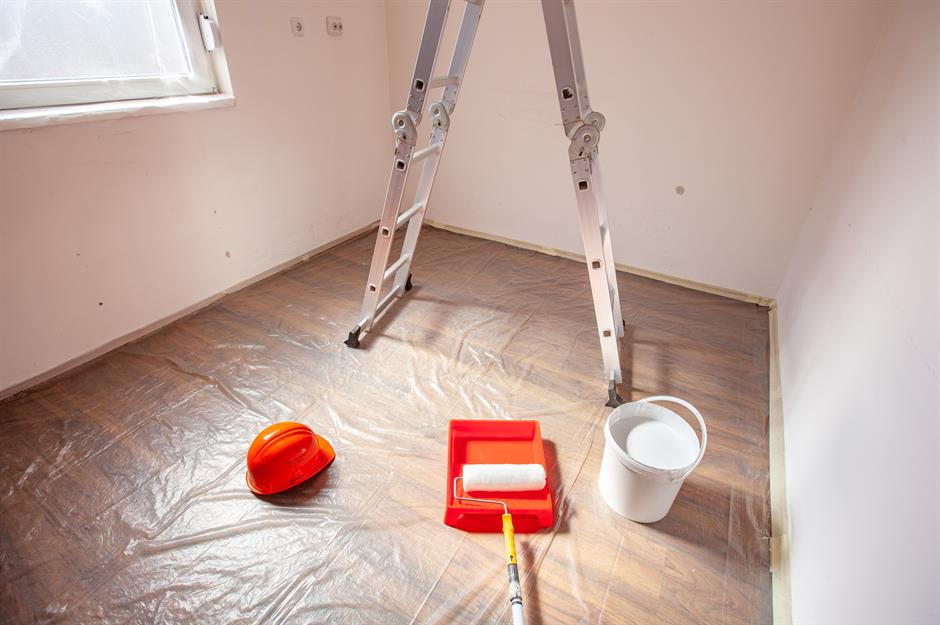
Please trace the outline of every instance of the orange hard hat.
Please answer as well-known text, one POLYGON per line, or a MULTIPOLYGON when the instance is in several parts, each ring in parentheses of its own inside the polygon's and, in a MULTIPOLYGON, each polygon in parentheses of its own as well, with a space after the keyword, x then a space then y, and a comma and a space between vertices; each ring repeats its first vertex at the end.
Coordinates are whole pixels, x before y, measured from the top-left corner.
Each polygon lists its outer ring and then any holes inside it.
POLYGON ((310 478, 330 464, 335 457, 335 452, 327 440, 314 433, 312 429, 304 424, 289 421, 276 423, 267 427, 256 436, 248 451, 246 482, 253 493, 261 495, 274 494, 292 487, 310 478))

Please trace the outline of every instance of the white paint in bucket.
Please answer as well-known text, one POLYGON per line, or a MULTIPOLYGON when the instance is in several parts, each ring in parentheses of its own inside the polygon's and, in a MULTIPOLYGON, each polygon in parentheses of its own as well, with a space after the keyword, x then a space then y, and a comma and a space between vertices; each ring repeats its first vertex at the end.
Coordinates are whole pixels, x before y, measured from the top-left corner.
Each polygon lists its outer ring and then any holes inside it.
POLYGON ((704 455, 707 439, 707 431, 703 418, 696 408, 684 400, 669 396, 656 396, 621 405, 610 414, 605 426, 605 445, 598 485, 604 500, 614 511, 634 521, 648 523, 659 521, 668 513, 684 481, 698 465, 704 455), (696 416, 701 432, 701 443, 690 425, 678 414, 653 402, 673 402, 685 407, 696 416))

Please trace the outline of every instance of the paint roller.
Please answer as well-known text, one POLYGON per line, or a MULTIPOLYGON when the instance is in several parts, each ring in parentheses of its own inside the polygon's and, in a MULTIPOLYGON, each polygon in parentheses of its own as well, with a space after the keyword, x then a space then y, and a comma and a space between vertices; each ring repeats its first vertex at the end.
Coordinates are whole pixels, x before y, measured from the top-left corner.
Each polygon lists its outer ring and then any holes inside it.
POLYGON ((454 478, 454 498, 458 500, 495 504, 503 506, 502 527, 506 552, 509 583, 509 597, 514 625, 524 625, 523 603, 521 593, 521 587, 514 541, 514 531, 511 514, 505 501, 457 496, 457 482, 462 480, 464 492, 483 492, 487 493, 508 492, 541 491, 546 485, 546 475, 544 467, 539 464, 465 464, 463 468, 462 475, 454 478))

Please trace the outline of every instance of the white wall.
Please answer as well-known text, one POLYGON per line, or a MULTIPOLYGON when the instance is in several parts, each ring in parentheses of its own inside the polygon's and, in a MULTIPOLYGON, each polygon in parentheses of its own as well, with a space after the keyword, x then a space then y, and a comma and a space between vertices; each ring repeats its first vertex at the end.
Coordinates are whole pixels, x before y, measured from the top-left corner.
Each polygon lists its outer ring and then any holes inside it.
POLYGON ((384 2, 265 2, 217 2, 237 104, 232 108, 0 133, 0 389, 7 388, 184 308, 376 219, 381 207, 392 135, 388 129, 385 9, 384 2), (341 15, 346 29, 341 37, 326 36, 324 16, 341 15), (290 16, 305 18, 306 37, 291 36, 290 16))
POLYGON ((940 623, 940 359, 938 292, 940 288, 938 162, 938 90, 940 29, 937 3, 899 3, 863 84, 824 176, 779 295, 787 483, 791 529, 790 547, 793 612, 796 623, 940 623))
MULTIPOLYGON (((764 296, 776 293, 819 175, 885 9, 886 3, 804 1, 745 3, 686 0, 674 2, 602 2, 579 0, 577 8, 592 104, 608 118, 601 146, 616 261, 637 267, 764 296), (680 196, 673 190, 681 184, 687 190, 680 196)), ((538 1, 487 0, 428 216, 454 225, 575 252, 582 251, 573 192, 541 10, 538 1)), ((388 5, 391 110, 402 108, 417 49, 425 3, 396 0, 388 5)))

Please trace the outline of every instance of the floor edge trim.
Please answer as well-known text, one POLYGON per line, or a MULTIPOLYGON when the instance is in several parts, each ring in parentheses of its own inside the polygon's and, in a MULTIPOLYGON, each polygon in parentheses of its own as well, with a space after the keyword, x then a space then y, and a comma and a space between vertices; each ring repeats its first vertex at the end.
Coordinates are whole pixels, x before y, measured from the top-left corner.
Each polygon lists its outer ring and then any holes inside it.
POLYGON ((780 352, 777 308, 769 309, 769 424, 768 428, 769 446, 769 476, 771 519, 771 561, 773 612, 774 623, 778 625, 790 625, 792 621, 792 607, 789 547, 790 529, 786 488, 783 399, 780 371, 780 352))
MULTIPOLYGON (((776 307, 775 299, 700 282, 620 263, 615 263, 616 269, 623 272, 660 281, 694 290, 771 308, 776 307)), ((469 229, 430 219, 425 219, 424 223, 432 227, 456 233, 501 243, 527 250, 540 252, 550 255, 585 262, 585 255, 527 242, 480 231, 469 229)))

